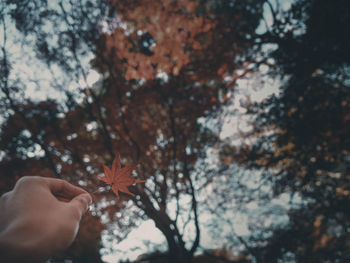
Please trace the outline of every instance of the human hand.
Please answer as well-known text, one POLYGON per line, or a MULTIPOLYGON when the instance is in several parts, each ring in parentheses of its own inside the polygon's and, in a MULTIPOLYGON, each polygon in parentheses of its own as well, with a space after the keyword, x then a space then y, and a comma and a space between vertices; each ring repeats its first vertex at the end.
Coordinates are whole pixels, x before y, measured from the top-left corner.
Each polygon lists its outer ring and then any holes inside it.
POLYGON ((42 262, 67 248, 73 241, 78 231, 80 219, 87 209, 92 200, 90 195, 86 191, 63 180, 33 176, 26 176, 19 179, 13 190, 0 197, 0 252, 2 262, 42 262))

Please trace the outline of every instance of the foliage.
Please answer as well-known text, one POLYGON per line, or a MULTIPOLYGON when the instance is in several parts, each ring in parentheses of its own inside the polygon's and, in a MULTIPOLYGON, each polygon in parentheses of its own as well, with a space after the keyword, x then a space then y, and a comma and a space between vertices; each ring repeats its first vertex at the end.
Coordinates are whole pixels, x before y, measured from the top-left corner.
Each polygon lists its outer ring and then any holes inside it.
MULTIPOLYGON (((15 96, 15 89, 24 91, 25 87, 8 75, 6 71, 11 69, 6 42, 3 47, 3 59, 4 71, 1 84, 4 100, 1 106, 6 115, 2 128, 0 143, 4 156, 1 161, 4 174, 1 191, 7 191, 18 177, 31 174, 59 177, 82 186, 91 192, 96 186, 105 187, 96 179, 102 174, 101 163, 111 164, 116 150, 124 157, 123 162, 139 161, 143 164, 136 168, 138 178, 148 179, 146 184, 132 187, 135 197, 131 198, 133 206, 123 198, 117 200, 107 191, 96 195, 96 205, 92 211, 92 217, 110 216, 107 222, 115 224, 121 229, 113 237, 118 240, 124 238, 139 221, 147 218, 152 219, 165 237, 168 245, 168 257, 174 262, 190 262, 200 243, 200 228, 198 216, 198 198, 197 194, 199 174, 206 174, 205 180, 209 182, 216 169, 203 167, 200 171, 195 168, 196 163, 204 163, 208 148, 219 141, 218 135, 199 120, 218 114, 228 98, 227 93, 233 89, 233 85, 224 81, 224 77, 240 66, 248 49, 254 44, 252 38, 261 16, 261 1, 160 1, 123 1, 111 2, 75 1, 54 3, 42 1, 13 1, 7 10, 16 24, 17 29, 35 44, 36 55, 50 67, 59 66, 78 81, 82 78, 87 81, 87 68, 84 62, 85 56, 93 54, 92 66, 101 73, 101 79, 92 86, 89 84, 77 91, 72 91, 62 85, 57 88, 65 93, 65 104, 50 100, 35 102, 15 96), (194 228, 194 236, 186 236, 187 228, 194 228)), ((94 244, 97 253, 99 238, 95 236, 88 250, 94 244)), ((80 259, 88 251, 86 247, 79 247, 80 259)), ((3 20, 5 35, 8 21, 3 20)), ((87 244, 78 239, 78 244, 87 244)))
POLYGON ((132 196, 134 196, 134 194, 130 192, 126 187, 137 183, 144 183, 145 181, 146 180, 142 180, 136 179, 130 176, 131 173, 135 168, 137 164, 130 166, 126 166, 122 168, 121 167, 120 159, 119 155, 117 155, 114 160, 112 164, 112 170, 107 167, 108 166, 102 166, 104 167, 104 171, 105 177, 99 177, 100 179, 111 186, 112 190, 116 195, 118 198, 119 196, 119 191, 128 194, 132 196))
POLYGON ((267 177, 273 184, 275 193, 287 192, 301 194, 308 203, 299 210, 292 210, 289 214, 291 222, 288 229, 276 232, 267 245, 261 248, 260 255, 262 262, 272 262, 282 258, 287 251, 298 262, 310 262, 342 260, 346 262, 349 254, 349 223, 349 214, 346 208, 349 203, 349 157, 350 151, 349 136, 349 101, 350 97, 349 80, 350 53, 347 47, 349 43, 350 6, 348 1, 339 1, 332 3, 328 1, 297 1, 288 13, 281 17, 271 5, 274 23, 262 37, 268 42, 279 45, 270 56, 276 61, 270 69, 270 74, 282 76, 283 82, 278 96, 274 95, 263 102, 249 105, 248 112, 254 115, 254 127, 248 136, 256 139, 253 144, 227 148, 226 153, 234 153, 235 159, 250 168, 269 170, 271 175, 267 177))
MULTIPOLYGON (((349 212, 345 209, 349 204, 349 100, 349 44, 350 6, 348 1, 296 0, 288 10, 280 8, 286 1, 193 0, 163 1, 136 0, 116 1, 31 1, 15 0, 2 3, 1 84, 0 110, 3 116, 0 137, 1 161, 0 192, 8 191, 19 177, 31 174, 63 178, 92 192, 99 187, 95 205, 89 216, 84 219, 78 239, 66 256, 77 262, 99 261, 100 231, 116 224, 119 233, 110 233, 113 239, 122 240, 141 220, 151 219, 166 238, 168 249, 164 257, 173 262, 189 262, 208 258, 208 254, 193 257, 200 247, 202 228, 199 214, 204 210, 215 216, 214 230, 220 231, 227 218, 223 215, 238 213, 247 203, 257 200, 262 204, 283 193, 301 197, 302 202, 288 211, 288 225, 258 231, 268 217, 257 218, 251 236, 240 237, 231 226, 232 241, 229 247, 235 246, 239 254, 235 261, 248 262, 252 257, 258 262, 296 261, 300 262, 349 261, 349 212), (229 140, 221 141, 219 132, 211 128, 230 104, 237 80, 253 76, 263 66, 268 66, 267 76, 281 80, 280 92, 259 103, 247 104, 247 115, 253 116, 252 130, 243 134, 242 143, 235 147, 229 140), (8 44, 11 21, 34 49, 36 56, 47 65, 56 79, 55 88, 64 94, 63 99, 34 101, 25 97, 26 85, 14 72, 13 52, 8 44), (121 153, 123 163, 142 162, 135 170, 136 176, 148 182, 131 187, 134 196, 129 203, 123 195, 118 200, 97 177, 103 174, 102 164, 111 165, 115 152, 121 153), (88 81, 89 65, 100 74, 100 80, 93 84, 88 81), (212 152, 219 152, 223 165, 214 166, 205 160, 213 158, 212 152), (246 181, 258 173, 260 185, 255 190, 249 187, 246 181), (74 89, 59 80, 67 77, 71 83, 83 82, 84 86, 74 89), (264 24, 267 32, 259 31, 264 24)), ((270 217, 279 211, 268 211, 270 217)))

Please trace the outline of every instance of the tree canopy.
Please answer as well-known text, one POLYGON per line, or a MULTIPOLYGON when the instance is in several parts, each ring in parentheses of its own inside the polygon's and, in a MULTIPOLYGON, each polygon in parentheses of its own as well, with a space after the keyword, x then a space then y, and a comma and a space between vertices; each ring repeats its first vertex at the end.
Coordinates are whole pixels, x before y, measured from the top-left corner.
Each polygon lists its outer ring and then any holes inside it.
MULTIPOLYGON (((274 262, 291 259, 297 262, 345 260, 349 257, 349 214, 346 208, 349 203, 349 49, 350 6, 347 1, 294 1, 286 10, 281 7, 286 1, 231 1, 165 0, 88 1, 80 0, 51 2, 15 0, 2 4, 1 106, 2 117, 0 140, 1 194, 9 190, 20 176, 31 175, 49 176, 65 179, 94 193, 95 201, 90 214, 84 218, 77 240, 61 258, 70 258, 75 262, 101 262, 101 230, 108 229, 113 240, 122 241, 142 220, 151 219, 164 236, 167 244, 167 252, 148 254, 150 260, 166 260, 170 262, 202 262, 194 255, 202 248, 203 218, 204 213, 214 214, 218 224, 230 224, 231 203, 245 205, 253 201, 267 202, 283 193, 301 196, 303 203, 288 211, 288 222, 285 226, 262 230, 245 237, 234 234, 235 257, 231 262, 274 262), (268 67, 266 77, 280 80, 279 93, 268 97, 260 103, 254 102, 246 104, 246 115, 252 116, 252 128, 243 137, 239 146, 221 137, 221 117, 232 102, 239 79, 252 78, 261 71, 262 66, 268 67), (24 45, 29 45, 38 64, 42 62, 50 76, 49 86, 59 92, 60 96, 34 100, 25 96, 29 85, 15 71, 22 60, 14 61, 16 51, 9 45, 13 31, 20 36, 24 45), (104 174, 102 164, 110 166, 118 152, 124 166, 140 161, 134 174, 147 182, 129 188, 136 197, 121 196, 117 198, 97 176, 104 174), (260 184, 267 184, 274 192, 262 194, 245 182, 247 174, 255 175, 258 171, 260 184), (98 72, 98 80, 92 84, 88 77, 92 71, 98 72), (117 226, 118 232, 112 230, 111 225, 117 226), (258 30, 265 24, 264 33, 258 30)), ((218 262, 230 256, 209 253, 218 262)), ((35 83, 45 90, 51 89, 38 78, 35 83)))
POLYGON ((270 55, 275 61, 275 65, 270 68, 270 74, 279 76, 284 80, 279 95, 273 95, 261 103, 254 103, 248 106, 248 112, 254 115, 254 128, 246 135, 256 138, 255 142, 249 145, 230 148, 229 152, 234 153, 238 161, 253 169, 271 170, 269 179, 273 182, 275 193, 287 192, 301 194, 307 202, 301 209, 290 211, 290 224, 288 229, 276 232, 267 246, 265 261, 270 262, 281 256, 282 251, 291 251, 297 262, 308 262, 344 260, 348 259, 349 253, 347 245, 349 240, 348 228, 349 214, 346 207, 349 203, 349 94, 349 55, 347 47, 350 40, 348 36, 350 20, 349 11, 350 7, 348 1, 337 1, 333 3, 326 1, 297 1, 286 15, 280 16, 273 12, 274 25, 263 36, 279 46, 270 55))

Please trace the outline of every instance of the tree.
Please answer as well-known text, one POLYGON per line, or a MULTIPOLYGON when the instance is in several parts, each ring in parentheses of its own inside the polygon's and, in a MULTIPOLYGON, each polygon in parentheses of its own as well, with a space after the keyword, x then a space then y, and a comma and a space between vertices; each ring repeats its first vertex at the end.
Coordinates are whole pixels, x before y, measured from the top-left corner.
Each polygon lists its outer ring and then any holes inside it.
POLYGON ((287 229, 276 232, 267 245, 261 247, 261 252, 267 254, 261 258, 261 262, 274 262, 289 251, 297 262, 315 262, 325 260, 340 260, 345 262, 349 257, 349 249, 342 244, 349 242, 349 235, 346 230, 349 226, 349 215, 346 209, 349 203, 349 107, 349 70, 350 54, 346 47, 350 44, 348 35, 350 20, 350 4, 346 1, 337 1, 332 3, 327 1, 301 1, 295 2, 289 12, 281 14, 270 4, 273 23, 267 32, 262 35, 263 42, 278 45, 271 57, 277 62, 270 69, 270 74, 280 76, 283 82, 280 88, 280 94, 272 96, 260 104, 253 104, 248 107, 248 112, 255 115, 253 131, 246 135, 256 139, 255 143, 226 149, 224 157, 230 152, 237 161, 252 169, 263 169, 269 171, 268 179, 273 183, 276 195, 282 192, 299 193, 307 203, 289 214, 291 223, 287 229))
MULTIPOLYGON (((98 186, 105 190, 96 194, 98 202, 92 212, 93 217, 109 214, 110 222, 116 222, 121 228, 118 238, 124 238, 139 219, 150 218, 165 236, 168 246, 168 258, 174 262, 190 262, 200 243, 200 231, 197 192, 199 176, 205 174, 208 181, 216 172, 203 166, 201 171, 196 168, 204 159, 207 149, 219 140, 218 135, 199 121, 218 113, 227 100, 226 94, 234 87, 225 81, 224 77, 240 66, 254 44, 252 37, 261 17, 261 1, 161 1, 126 1, 110 2, 72 1, 55 5, 41 1, 14 1, 10 13, 20 31, 35 38, 36 54, 50 65, 58 64, 71 74, 76 74, 77 81, 81 75, 86 81, 86 68, 83 62, 84 53, 91 52, 95 55, 92 64, 103 76, 95 86, 88 85, 75 94, 60 86, 66 94, 65 104, 47 100, 40 102, 16 99, 13 90, 15 84, 6 73, 2 80, 2 91, 6 100, 3 106, 8 115, 2 126, 0 144, 5 156, 1 161, 7 178, 13 183, 15 179, 26 174, 35 174, 58 177, 83 186, 92 193, 98 186), (132 190, 136 195, 132 199, 132 206, 125 198, 117 199, 96 177, 102 173, 101 164, 110 165, 117 151, 121 154, 123 164, 138 160, 141 162, 136 171, 138 178, 148 179, 144 186, 135 186, 132 190), (46 22, 62 25, 52 35, 47 32, 46 22), (190 237, 185 234, 188 228, 193 229, 194 236, 190 237), (83 96, 82 102, 77 102, 77 95, 83 96), (122 209, 126 210, 125 214, 116 213, 122 209), (58 35, 58 42, 50 39, 58 35)), ((3 51, 4 69, 10 70, 5 45, 3 51)), ((6 181, 2 191, 9 187, 10 183, 6 181)))

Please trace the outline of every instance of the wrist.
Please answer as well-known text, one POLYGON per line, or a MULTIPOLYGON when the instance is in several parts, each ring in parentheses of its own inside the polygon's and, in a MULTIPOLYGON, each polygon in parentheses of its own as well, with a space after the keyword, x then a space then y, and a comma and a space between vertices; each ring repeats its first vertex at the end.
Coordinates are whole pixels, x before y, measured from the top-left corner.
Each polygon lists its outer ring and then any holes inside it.
POLYGON ((2 255, 2 259, 4 263, 9 262, 13 263, 20 262, 29 262, 27 263, 36 262, 44 262, 46 258, 41 255, 38 250, 38 246, 36 244, 36 238, 32 237, 31 239, 25 238, 21 235, 21 228, 19 224, 13 223, 8 227, 4 229, 0 232, 0 254, 2 255))

